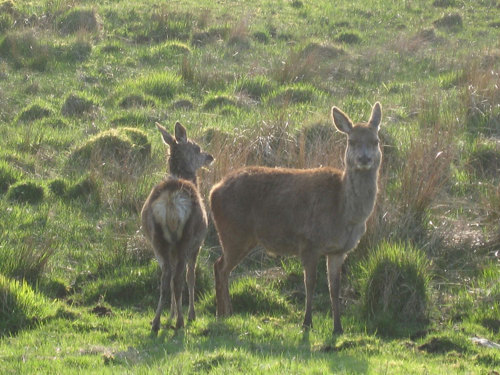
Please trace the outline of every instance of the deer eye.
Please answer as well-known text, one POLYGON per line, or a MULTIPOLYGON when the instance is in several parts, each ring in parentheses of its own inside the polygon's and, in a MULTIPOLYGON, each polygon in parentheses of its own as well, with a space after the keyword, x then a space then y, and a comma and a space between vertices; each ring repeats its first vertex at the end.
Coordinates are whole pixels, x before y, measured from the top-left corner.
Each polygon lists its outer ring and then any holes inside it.
POLYGON ((195 145, 195 152, 200 153, 201 150, 199 146, 197 145, 195 145))

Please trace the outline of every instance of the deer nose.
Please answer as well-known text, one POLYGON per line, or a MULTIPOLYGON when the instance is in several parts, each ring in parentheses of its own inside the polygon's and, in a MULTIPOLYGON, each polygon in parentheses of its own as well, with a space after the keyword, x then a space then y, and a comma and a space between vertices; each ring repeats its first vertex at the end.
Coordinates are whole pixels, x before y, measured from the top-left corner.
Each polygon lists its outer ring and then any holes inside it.
POLYGON ((372 163, 372 158, 367 155, 363 155, 359 157, 358 158, 358 164, 362 166, 366 166, 372 163))
POLYGON ((207 159, 206 157, 207 163, 212 163, 214 161, 214 157, 210 154, 207 154, 207 159))

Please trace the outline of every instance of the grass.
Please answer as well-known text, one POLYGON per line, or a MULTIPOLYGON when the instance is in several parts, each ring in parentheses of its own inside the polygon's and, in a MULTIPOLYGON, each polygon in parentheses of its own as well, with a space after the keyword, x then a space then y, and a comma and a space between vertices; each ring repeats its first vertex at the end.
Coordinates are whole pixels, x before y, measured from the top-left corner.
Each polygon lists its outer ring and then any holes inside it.
POLYGON ((473 343, 474 335, 499 343, 498 278, 499 223, 500 52, 497 2, 464 0, 388 1, 276 1, 236 2, 230 7, 206 0, 169 3, 154 1, 87 2, 68 6, 59 1, 0 1, 0 275, 1 373, 99 372, 165 373, 489 373, 499 368, 499 353, 473 343), (199 256, 197 271, 197 320, 175 333, 167 322, 157 337, 149 337, 149 326, 158 298, 158 265, 140 231, 139 210, 152 187, 166 175, 165 150, 154 123, 171 126, 179 119, 204 149, 216 156, 213 165, 199 174, 200 189, 205 202, 210 188, 228 172, 247 164, 305 168, 328 165, 340 168, 346 140, 331 127, 330 108, 335 104, 356 121, 365 121, 375 100, 383 104, 382 144, 384 153, 378 201, 364 238, 345 263, 342 296, 344 336, 333 336, 324 264, 320 264, 313 306, 314 330, 301 332, 304 307, 303 275, 299 260, 270 258, 258 249, 233 271, 231 286, 235 316, 217 321, 214 316, 213 263, 221 251, 213 228, 199 256), (425 323, 418 328, 402 321, 396 333, 379 328, 361 311, 360 266, 376 259, 389 245, 402 244, 393 254, 397 265, 418 249, 419 256, 408 261, 411 268, 431 261, 433 271, 426 285, 425 323))

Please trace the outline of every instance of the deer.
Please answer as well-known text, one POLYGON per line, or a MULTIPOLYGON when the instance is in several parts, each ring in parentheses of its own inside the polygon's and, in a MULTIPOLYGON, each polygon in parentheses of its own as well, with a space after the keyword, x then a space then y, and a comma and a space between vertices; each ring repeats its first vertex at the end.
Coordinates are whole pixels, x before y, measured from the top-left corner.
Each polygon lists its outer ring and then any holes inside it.
POLYGON ((255 246, 260 245, 272 254, 283 256, 297 256, 303 265, 305 290, 305 313, 303 324, 305 331, 312 327, 312 300, 316 282, 316 270, 320 257, 326 256, 327 274, 333 321, 333 334, 343 333, 340 315, 340 288, 342 265, 348 253, 355 248, 366 230, 366 223, 374 208, 378 191, 378 177, 382 156, 378 134, 382 116, 381 104, 377 101, 372 108, 371 117, 367 123, 354 123, 344 112, 334 105, 331 110, 331 117, 337 130, 347 135, 347 144, 343 161, 345 166, 343 171, 332 167, 322 167, 310 169, 275 168, 255 166, 244 167, 226 175, 210 192, 210 202, 212 215, 223 253, 214 263, 214 268, 217 318, 233 314, 229 291, 229 276, 232 271, 255 246))
POLYGON ((158 304, 151 328, 153 333, 158 333, 160 326, 160 318, 167 301, 168 289, 170 285, 171 303, 170 320, 177 316, 175 328, 182 328, 184 324, 182 309, 182 295, 184 284, 184 277, 187 269, 186 281, 188 286, 189 300, 188 321, 195 320, 194 295, 196 262, 199 251, 207 233, 208 223, 206 211, 199 192, 196 173, 198 169, 210 165, 214 159, 212 155, 202 151, 194 141, 188 139, 186 129, 177 121, 175 127, 175 138, 161 124, 156 123, 157 128, 161 134, 163 141, 170 149, 168 160, 170 175, 154 187, 145 202, 141 212, 142 229, 153 248, 155 256, 161 269, 160 290, 160 295, 158 304))

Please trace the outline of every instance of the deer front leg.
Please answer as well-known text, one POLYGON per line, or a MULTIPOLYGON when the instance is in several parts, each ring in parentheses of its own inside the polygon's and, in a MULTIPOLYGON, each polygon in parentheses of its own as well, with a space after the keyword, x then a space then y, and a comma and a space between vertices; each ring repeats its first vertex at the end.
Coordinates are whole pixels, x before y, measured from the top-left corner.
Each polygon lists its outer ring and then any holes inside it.
POLYGON ((340 316, 340 291, 341 271, 343 262, 345 258, 345 254, 339 255, 336 254, 332 255, 327 255, 327 269, 328 283, 330 295, 331 304, 333 319, 333 334, 342 334, 343 332, 340 316))
POLYGON ((303 327, 307 329, 312 327, 312 301, 316 283, 316 274, 318 259, 310 254, 308 257, 303 257, 302 261, 304 269, 304 278, 306 298, 305 307, 305 315, 303 323, 303 327))

